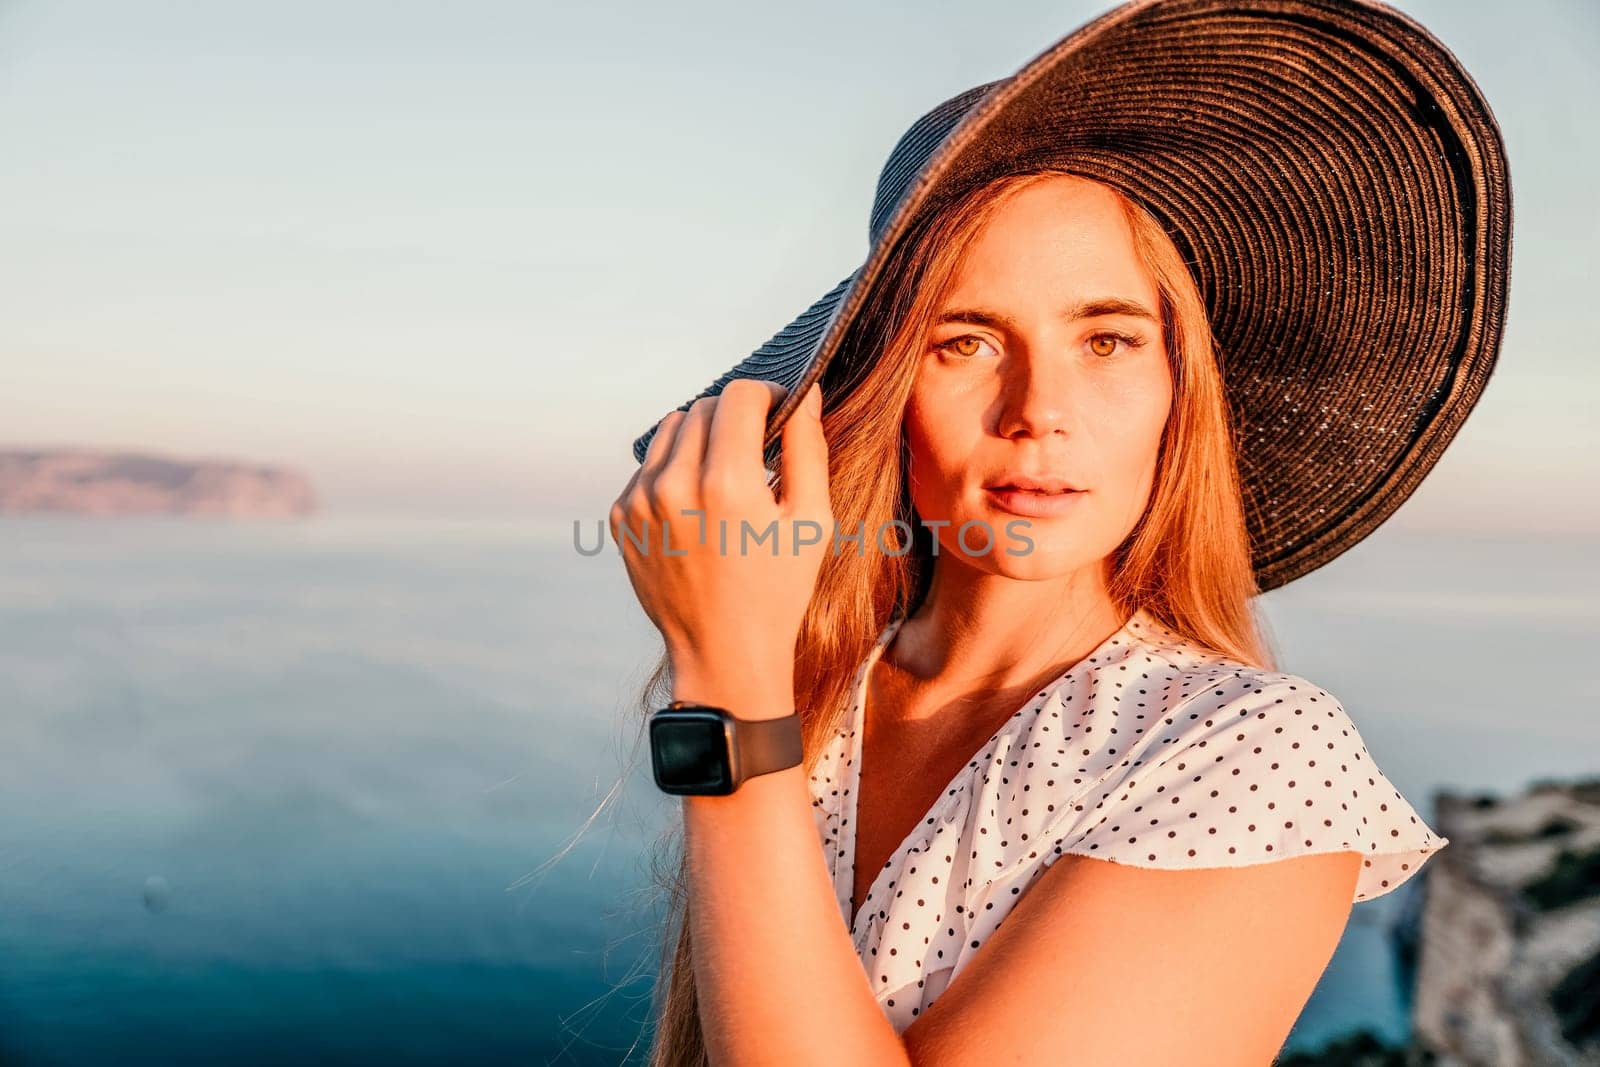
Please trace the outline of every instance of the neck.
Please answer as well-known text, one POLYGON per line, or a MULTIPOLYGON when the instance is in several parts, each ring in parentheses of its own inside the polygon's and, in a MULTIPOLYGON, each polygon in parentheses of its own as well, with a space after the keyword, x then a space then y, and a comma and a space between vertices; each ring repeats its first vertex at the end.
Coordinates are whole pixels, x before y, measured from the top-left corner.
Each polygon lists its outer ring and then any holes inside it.
MULTIPOLYGON (((1127 621, 1124 613, 1108 592, 1109 564, 1102 560, 1062 577, 1030 582, 980 571, 943 555, 935 561, 935 572, 927 596, 899 628, 883 657, 902 685, 928 693, 1025 688, 1041 677, 1058 674, 1086 656, 1127 621)), ((936 710, 940 701, 934 700, 923 705, 936 710)), ((918 713, 908 706, 906 713, 914 718, 918 713)))

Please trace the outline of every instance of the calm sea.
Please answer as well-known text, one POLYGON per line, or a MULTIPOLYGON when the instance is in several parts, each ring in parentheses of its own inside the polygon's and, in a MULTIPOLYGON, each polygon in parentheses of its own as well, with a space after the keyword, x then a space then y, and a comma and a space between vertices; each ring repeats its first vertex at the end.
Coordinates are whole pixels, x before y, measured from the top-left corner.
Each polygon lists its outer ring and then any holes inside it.
MULTIPOLYGON (((654 638, 615 555, 579 556, 568 525, 335 519, 275 522, 10 518, 0 531, 0 1062, 21 1064, 482 1063, 614 1064, 641 1060, 654 958, 648 856, 677 808, 651 786, 635 702, 654 638)), ((1428 818, 1435 788, 1515 790, 1532 778, 1593 773, 1600 746, 1600 680, 1572 663, 1600 634, 1600 553, 1591 539, 1489 539, 1385 530, 1328 567, 1265 598, 1283 668, 1310 677, 1343 699, 1380 767, 1428 818)), ((1359 1025, 1393 1039, 1406 1034, 1406 988, 1386 939, 1401 893, 1358 905, 1334 961, 1289 1042, 1306 1049, 1359 1025)))

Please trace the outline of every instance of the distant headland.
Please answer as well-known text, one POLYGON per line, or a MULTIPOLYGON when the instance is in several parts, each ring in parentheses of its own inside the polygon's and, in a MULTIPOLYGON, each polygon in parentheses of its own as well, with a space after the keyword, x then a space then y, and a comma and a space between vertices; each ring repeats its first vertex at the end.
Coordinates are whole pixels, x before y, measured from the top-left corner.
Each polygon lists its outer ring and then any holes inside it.
POLYGON ((0 449, 0 514, 57 513, 98 516, 144 515, 269 516, 303 516, 316 512, 319 503, 306 475, 290 468, 219 459, 189 460, 143 452, 84 448, 0 449))

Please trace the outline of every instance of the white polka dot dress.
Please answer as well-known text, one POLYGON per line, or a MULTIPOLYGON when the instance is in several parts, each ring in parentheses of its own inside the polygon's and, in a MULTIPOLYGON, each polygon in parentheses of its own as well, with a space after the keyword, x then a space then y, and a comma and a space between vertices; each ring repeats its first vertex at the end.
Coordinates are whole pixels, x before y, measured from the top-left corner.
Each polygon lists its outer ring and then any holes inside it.
MULTIPOLYGON (((1080 662, 1042 690, 998 729, 954 779, 877 875, 853 922, 852 937, 880 1005, 899 1032, 932 1003, 1003 920, 1020 895, 1059 855, 1071 853, 1151 868, 1233 867, 1316 853, 1353 849, 1364 856, 1354 901, 1381 896, 1407 881, 1449 839, 1436 835, 1378 769, 1338 700, 1302 677, 1245 666, 1193 645, 1142 610, 1080 662)), ((892 619, 856 672, 846 725, 830 741, 810 784, 814 812, 844 922, 850 922, 855 853, 854 814, 862 731, 859 719, 869 671, 904 619, 892 619)))

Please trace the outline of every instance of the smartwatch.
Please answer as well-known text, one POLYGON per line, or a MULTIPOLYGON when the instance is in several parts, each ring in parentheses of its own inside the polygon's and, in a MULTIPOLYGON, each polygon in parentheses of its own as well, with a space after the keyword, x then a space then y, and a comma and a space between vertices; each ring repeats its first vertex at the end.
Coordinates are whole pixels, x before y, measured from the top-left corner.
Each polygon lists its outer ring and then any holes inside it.
POLYGON ((653 712, 648 725, 654 778, 659 790, 674 795, 729 795, 749 778, 800 765, 803 753, 799 713, 772 719, 739 719, 724 708, 678 700, 653 712))

